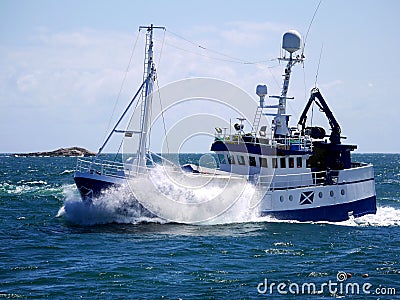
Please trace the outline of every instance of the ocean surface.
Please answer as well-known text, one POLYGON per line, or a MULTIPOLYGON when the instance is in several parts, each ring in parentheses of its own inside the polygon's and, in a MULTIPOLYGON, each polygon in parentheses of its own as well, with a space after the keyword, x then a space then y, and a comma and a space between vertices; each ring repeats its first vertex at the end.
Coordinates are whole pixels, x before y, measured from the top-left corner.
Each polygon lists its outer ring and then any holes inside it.
MULTIPOLYGON (((82 205, 72 178, 77 158, 15 157, 3 154, 0 158, 0 298, 69 299, 244 299, 280 298, 325 299, 337 298, 354 299, 395 299, 400 297, 400 154, 353 154, 354 160, 373 163, 375 170, 378 213, 336 224, 287 222, 270 219, 246 219, 246 215, 236 215, 219 225, 181 225, 132 216, 121 217, 117 206, 122 202, 114 201, 112 210, 88 213, 82 205)), ((109 198, 112 203, 114 195, 110 194, 109 198)), ((188 162, 196 158, 188 156, 188 162)))

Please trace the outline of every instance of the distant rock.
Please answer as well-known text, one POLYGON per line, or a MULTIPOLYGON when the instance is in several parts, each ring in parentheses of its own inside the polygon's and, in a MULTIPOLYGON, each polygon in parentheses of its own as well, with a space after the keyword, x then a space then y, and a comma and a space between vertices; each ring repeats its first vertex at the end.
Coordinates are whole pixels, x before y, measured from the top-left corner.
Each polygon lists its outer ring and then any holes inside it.
POLYGON ((14 156, 21 157, 32 157, 45 156, 56 157, 61 156, 59 157, 70 156, 76 157, 89 156, 93 156, 97 154, 86 149, 78 147, 71 147, 69 148, 61 148, 53 151, 45 152, 22 153, 13 154, 14 156))

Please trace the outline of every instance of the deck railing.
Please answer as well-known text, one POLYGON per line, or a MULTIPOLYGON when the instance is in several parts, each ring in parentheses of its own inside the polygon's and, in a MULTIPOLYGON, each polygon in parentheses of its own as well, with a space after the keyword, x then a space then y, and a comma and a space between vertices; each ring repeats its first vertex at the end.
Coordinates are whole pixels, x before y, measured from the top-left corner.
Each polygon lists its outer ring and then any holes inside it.
POLYGON ((77 162, 76 171, 81 172, 88 172, 92 174, 96 173, 96 174, 108 176, 119 177, 123 178, 125 175, 124 164, 120 162, 101 160, 78 159, 77 162))
MULTIPOLYGON (((319 171, 321 172, 301 173, 297 174, 273 175, 263 175, 255 176, 253 182, 258 186, 265 187, 269 187, 270 190, 283 189, 281 190, 288 189, 306 187, 312 186, 325 185, 327 182, 327 175, 326 171, 319 171)), ((331 184, 336 184, 338 181, 332 180, 331 184)))
POLYGON ((253 142, 253 144, 258 145, 273 147, 283 148, 287 150, 308 150, 312 148, 312 142, 310 138, 302 136, 296 137, 289 137, 281 138, 277 139, 269 136, 257 136, 255 141, 253 136, 242 134, 229 134, 215 133, 215 140, 219 140, 225 143, 230 144, 243 144, 247 142, 247 140, 253 142))
POLYGON ((146 167, 139 167, 139 169, 131 164, 113 161, 104 160, 96 159, 98 160, 82 159, 77 159, 76 171, 81 172, 88 172, 91 174, 95 174, 123 178, 127 178, 136 176, 138 172, 136 170, 146 171, 149 169, 146 167))

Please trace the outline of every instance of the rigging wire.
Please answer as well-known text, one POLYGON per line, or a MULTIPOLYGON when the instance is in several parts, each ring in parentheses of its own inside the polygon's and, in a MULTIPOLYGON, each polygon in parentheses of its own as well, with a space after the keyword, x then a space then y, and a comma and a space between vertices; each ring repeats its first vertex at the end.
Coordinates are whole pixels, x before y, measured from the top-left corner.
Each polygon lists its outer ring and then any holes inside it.
POLYGON ((314 109, 315 103, 313 100, 311 111, 311 125, 310 123, 311 127, 313 127, 313 123, 314 109))
POLYGON ((322 0, 320 0, 315 10, 311 20, 308 27, 306 35, 304 41, 303 45, 302 54, 303 54, 305 49, 306 43, 308 36, 309 33, 313 22, 319 8, 322 2, 322 0))
MULTIPOLYGON (((164 45, 165 41, 165 34, 166 30, 164 27, 164 31, 163 38, 160 51, 160 55, 158 61, 157 68, 159 67, 163 50, 164 45)), ((150 154, 151 152, 150 153, 151 138, 151 133, 152 127, 151 125, 149 130, 148 137, 148 148, 150 154)), ((152 104, 150 107, 150 120, 152 120, 152 114, 153 110, 152 109, 152 104)), ((157 83, 157 87, 158 85, 158 79, 156 75, 158 73, 155 73, 155 80, 157 83)), ((153 103, 153 94, 152 92, 151 99, 151 103, 153 103)), ((156 70, 155 66, 154 67, 156 70)), ((159 90, 159 87, 158 88, 159 90)), ((161 99, 160 100, 161 102, 161 99)))
MULTIPOLYGON (((280 61, 277 59, 273 59, 260 61, 256 61, 252 62, 246 61, 240 58, 234 57, 230 55, 205 47, 182 36, 170 30, 167 31, 176 37, 185 41, 191 44, 197 48, 226 57, 227 58, 219 58, 210 56, 205 54, 192 51, 170 44, 166 42, 166 44, 177 49, 200 56, 215 60, 226 62, 235 63, 245 65, 254 65, 259 66, 266 67, 270 73, 274 82, 279 89, 281 85, 274 74, 271 69, 276 68, 280 66, 280 64, 273 66, 268 65, 265 63, 275 61, 280 61)), ((315 11, 313 19, 314 19, 316 13, 315 11)))
MULTIPOLYGON (((274 59, 254 61, 247 61, 240 58, 235 57, 203 46, 186 38, 181 35, 174 32, 170 30, 165 29, 163 38, 162 43, 162 49, 164 44, 184 52, 214 60, 225 62, 238 64, 245 65, 253 65, 258 66, 264 68, 266 67, 270 73, 277 87, 279 88, 280 84, 277 79, 275 75, 271 70, 280 66, 279 64, 271 66, 271 65, 267 63, 278 61, 278 59, 274 59), (223 58, 212 56, 187 49, 178 46, 174 44, 169 43, 165 41, 165 34, 168 30, 169 35, 170 34, 190 44, 195 47, 200 49, 203 51, 207 51, 225 57, 223 58)), ((153 40, 158 40, 155 36, 153 40)))
POLYGON ((304 99, 307 100, 307 94, 306 79, 306 74, 304 66, 303 69, 303 75, 304 91, 304 99))
MULTIPOLYGON (((127 128, 130 128, 131 125, 136 111, 139 104, 140 102, 141 104, 144 100, 142 96, 141 95, 140 100, 136 101, 136 104, 133 110, 130 118, 128 122, 127 128)), ((140 29, 139 31, 139 35, 141 33, 140 29)), ((146 51, 147 51, 146 47, 145 50, 146 51)))
POLYGON ((182 48, 170 43, 166 42, 164 43, 167 45, 182 51, 210 59, 225 62, 238 64, 245 65, 253 65, 265 68, 266 67, 270 73, 272 77, 274 82, 279 89, 280 85, 275 75, 271 70, 280 66, 280 64, 274 65, 272 66, 267 63, 278 61, 278 59, 274 59, 254 61, 253 62, 244 60, 240 58, 235 57, 203 46, 186 38, 181 35, 171 31, 172 30, 168 30, 168 33, 178 38, 183 40, 197 48, 202 49, 200 50, 211 52, 226 58, 216 57, 182 48))
MULTIPOLYGON (((322 2, 322 0, 320 0, 316 8, 309 24, 303 44, 302 52, 302 56, 304 55, 304 51, 306 46, 306 42, 308 38, 309 33, 314 20, 320 6, 322 2)), ((303 63, 303 67, 304 93, 305 99, 307 99, 306 77, 305 73, 304 62, 303 63)), ((314 107, 314 101, 311 108, 311 128, 313 123, 314 107)), ((317 81, 319 66, 320 61, 318 64, 318 68, 316 78, 317 81)), ((322 48, 321 50, 320 59, 321 59, 322 52, 322 48)), ((316 82, 315 80, 315 84, 316 86, 316 82)))
POLYGON ((209 51, 228 58, 232 60, 236 61, 240 63, 244 63, 244 61, 242 59, 231 56, 215 50, 209 49, 205 47, 186 38, 180 35, 169 30, 168 31, 168 32, 177 37, 201 49, 209 51))
POLYGON ((322 43, 320 54, 318 63, 317 70, 315 78, 315 83, 314 85, 316 89, 317 86, 317 82, 319 71, 321 61, 323 49, 323 45, 322 43))
POLYGON ((166 30, 164 27, 164 32, 161 46, 160 53, 157 65, 157 68, 159 68, 161 60, 162 55, 165 42, 166 30))
POLYGON ((113 161, 115 162, 117 159, 119 153, 121 149, 124 139, 121 139, 121 143, 120 144, 117 152, 115 156, 113 161))
POLYGON ((270 69, 275 68, 280 66, 278 65, 274 67, 269 67, 267 68, 270 73, 272 76, 274 82, 279 89, 281 85, 280 83, 277 79, 275 75, 272 71, 272 70, 270 69))
POLYGON ((169 33, 180 39, 181 39, 191 44, 197 48, 222 56, 227 58, 219 58, 196 52, 173 45, 167 42, 164 43, 166 44, 177 49, 187 52, 200 56, 215 60, 227 62, 248 65, 261 65, 265 66, 265 65, 269 68, 274 68, 278 66, 272 66, 266 65, 267 62, 276 61, 277 59, 266 60, 254 61, 247 61, 240 58, 234 57, 230 55, 205 47, 182 36, 169 30, 165 30, 169 33))
POLYGON ((104 141, 110 128, 112 119, 115 113, 116 108, 119 101, 120 97, 122 93, 123 87, 125 84, 126 79, 130 68, 133 56, 135 51, 139 36, 139 32, 138 31, 134 45, 132 49, 129 61, 122 81, 120 87, 116 101, 115 101, 111 116, 110 117, 105 134, 103 139, 104 141))
POLYGON ((164 114, 164 110, 163 110, 161 98, 159 85, 158 78, 156 78, 157 89, 159 97, 161 112, 162 119, 163 123, 164 133, 167 149, 167 152, 169 155, 170 151, 168 142, 166 126, 165 121, 164 114))
MULTIPOLYGON (((149 127, 149 132, 147 133, 146 131, 147 139, 147 145, 148 143, 147 147, 148 151, 150 151, 151 141, 151 134, 152 126, 149 127)), ((151 99, 149 109, 150 118, 149 119, 151 123, 153 110, 152 104, 153 102, 153 93, 152 93, 147 97, 151 97, 151 99)))
MULTIPOLYGON (((266 62, 270 61, 274 61, 272 60, 268 60, 252 62, 243 61, 239 61, 230 59, 220 58, 213 56, 207 55, 202 53, 196 52, 186 49, 183 48, 167 42, 165 42, 165 44, 179 50, 196 55, 214 60, 226 62, 239 64, 246 65, 261 65, 265 66, 265 65, 270 68, 274 68, 277 66, 270 66, 266 65, 266 62)), ((211 50, 205 49, 206 51, 210 51, 211 50)))

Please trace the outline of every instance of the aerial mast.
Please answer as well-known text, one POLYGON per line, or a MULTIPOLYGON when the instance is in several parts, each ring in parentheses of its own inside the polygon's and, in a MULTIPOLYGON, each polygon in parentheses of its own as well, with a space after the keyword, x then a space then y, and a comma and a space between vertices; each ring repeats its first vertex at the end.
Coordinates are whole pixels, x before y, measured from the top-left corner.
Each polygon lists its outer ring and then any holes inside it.
POLYGON ((288 58, 285 56, 278 59, 282 61, 287 61, 287 65, 285 69, 284 79, 281 94, 280 96, 269 96, 272 98, 278 98, 279 100, 278 109, 274 119, 275 130, 274 131, 274 137, 277 139, 286 138, 290 133, 288 124, 289 120, 289 116, 286 112, 286 99, 293 99, 293 97, 289 98, 287 96, 292 68, 296 63, 304 62, 304 55, 302 54, 294 57, 293 53, 297 51, 301 48, 301 36, 298 32, 294 30, 290 30, 283 35, 282 48, 288 52, 289 56, 288 58))

